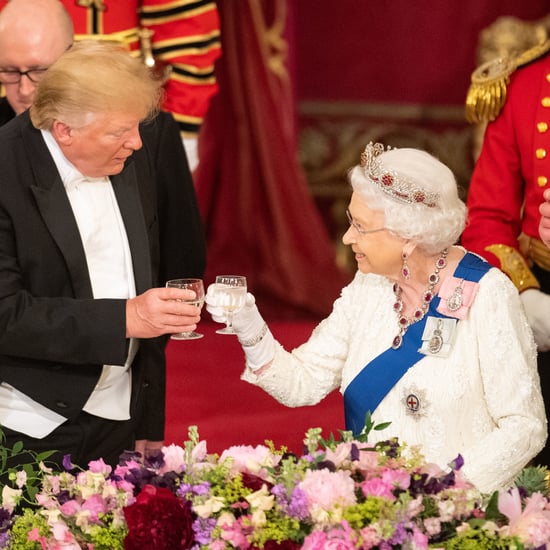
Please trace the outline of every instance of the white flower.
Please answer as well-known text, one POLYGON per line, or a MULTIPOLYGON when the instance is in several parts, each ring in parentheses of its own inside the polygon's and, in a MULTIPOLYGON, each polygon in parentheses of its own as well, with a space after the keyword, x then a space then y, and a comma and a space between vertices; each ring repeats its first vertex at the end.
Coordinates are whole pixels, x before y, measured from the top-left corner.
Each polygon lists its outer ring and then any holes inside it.
POLYGON ((2 507, 12 513, 15 508, 19 502, 22 494, 22 489, 14 489, 6 485, 2 488, 2 507))
POLYGON ((263 484, 261 489, 247 496, 246 499, 250 505, 254 508, 266 511, 272 509, 274 502, 274 496, 269 493, 265 484, 263 484))
POLYGON ((163 474, 170 471, 179 472, 183 471, 185 463, 185 450, 181 447, 175 444, 171 444, 162 448, 162 452, 164 460, 164 465, 159 469, 159 473, 163 474))
POLYGON ((225 499, 222 497, 212 497, 201 504, 194 504, 193 508, 199 517, 206 518, 211 516, 219 511, 224 507, 225 503, 225 499))
POLYGON ((16 484, 19 489, 21 489, 26 485, 27 479, 27 474, 26 472, 22 470, 23 471, 18 471, 16 474, 16 484))

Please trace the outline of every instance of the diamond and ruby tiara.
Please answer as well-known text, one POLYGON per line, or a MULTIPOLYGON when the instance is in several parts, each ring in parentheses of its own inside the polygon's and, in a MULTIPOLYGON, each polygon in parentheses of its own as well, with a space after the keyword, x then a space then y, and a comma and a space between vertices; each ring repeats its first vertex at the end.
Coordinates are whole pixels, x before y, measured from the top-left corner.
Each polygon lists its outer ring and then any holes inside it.
MULTIPOLYGON (((383 143, 374 143, 370 142, 361 154, 360 166, 363 168, 365 176, 379 187, 383 192, 400 201, 410 204, 422 204, 430 208, 435 207, 439 199, 439 194, 425 191, 414 186, 414 184, 410 179, 398 175, 395 171, 383 169, 379 157, 385 151, 383 143)), ((387 151, 392 148, 388 146, 387 151)))

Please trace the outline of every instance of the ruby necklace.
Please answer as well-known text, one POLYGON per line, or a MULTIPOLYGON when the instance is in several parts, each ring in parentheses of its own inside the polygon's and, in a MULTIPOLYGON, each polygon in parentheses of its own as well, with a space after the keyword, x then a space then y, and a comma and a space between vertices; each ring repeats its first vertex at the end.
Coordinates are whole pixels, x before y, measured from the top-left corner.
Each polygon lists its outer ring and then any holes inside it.
POLYGON ((439 281, 439 272, 448 265, 446 258, 448 253, 448 249, 444 249, 438 258, 435 263, 435 271, 428 276, 428 286, 422 295, 421 304, 413 313, 410 318, 402 314, 404 306, 402 299, 402 289, 396 281, 393 286, 393 290, 395 297, 395 302, 392 309, 398 314, 398 325, 399 331, 392 341, 392 348, 397 349, 401 346, 404 335, 410 325, 421 320, 425 315, 434 296, 433 290, 435 286, 439 281))

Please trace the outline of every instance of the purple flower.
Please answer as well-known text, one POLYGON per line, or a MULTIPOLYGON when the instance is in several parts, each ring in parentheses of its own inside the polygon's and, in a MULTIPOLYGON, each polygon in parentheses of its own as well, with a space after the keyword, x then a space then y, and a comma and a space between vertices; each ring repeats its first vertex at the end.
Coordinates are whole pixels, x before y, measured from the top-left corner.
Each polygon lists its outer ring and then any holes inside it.
POLYGON ((9 544, 10 540, 9 532, 3 532, 1 533, 0 534, 0 549, 7 549, 9 544))
POLYGON ((193 522, 192 527, 195 535, 194 537, 194 541, 202 545, 208 545, 211 541, 211 535, 212 531, 216 525, 217 521, 215 518, 198 518, 193 522))
POLYGON ((407 531, 404 525, 400 522, 394 526, 394 531, 392 535, 388 541, 391 545, 397 545, 401 546, 405 542, 407 538, 407 531))
POLYGON ((452 469, 456 471, 460 470, 463 466, 464 464, 464 460, 461 454, 458 454, 457 456, 449 465, 452 469))
POLYGON ((157 451, 149 453, 144 459, 144 463, 146 467, 157 470, 161 470, 165 463, 164 455, 161 449, 157 450, 157 451))
POLYGON ((140 452, 136 451, 131 451, 125 450, 120 456, 119 461, 119 465, 124 465, 129 462, 141 462, 142 456, 140 452))
POLYGON ((62 465, 65 470, 68 471, 72 470, 74 467, 71 460, 71 454, 65 454, 62 460, 62 465))
POLYGON ((290 502, 288 506, 288 513, 291 517, 295 517, 296 519, 303 520, 307 518, 309 514, 307 495, 299 488, 295 487, 292 491, 290 502))

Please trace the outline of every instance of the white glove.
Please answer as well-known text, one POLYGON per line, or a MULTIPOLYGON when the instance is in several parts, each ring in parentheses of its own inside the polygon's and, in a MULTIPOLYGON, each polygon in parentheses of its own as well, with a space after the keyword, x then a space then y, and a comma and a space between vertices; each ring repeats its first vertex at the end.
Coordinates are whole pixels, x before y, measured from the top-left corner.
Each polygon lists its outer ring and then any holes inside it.
POLYGON ((537 289, 528 289, 519 294, 524 307, 529 324, 533 332, 538 351, 542 352, 550 350, 550 296, 537 289))
MULTIPOLYGON (((254 297, 251 293, 247 293, 245 305, 233 313, 232 325, 243 348, 247 361, 247 366, 252 370, 257 370, 273 360, 275 353, 275 340, 256 306, 254 297)), ((209 285, 205 298, 206 309, 211 315, 214 321, 220 323, 227 323, 227 314, 221 305, 223 297, 214 291, 214 285, 209 285)))

